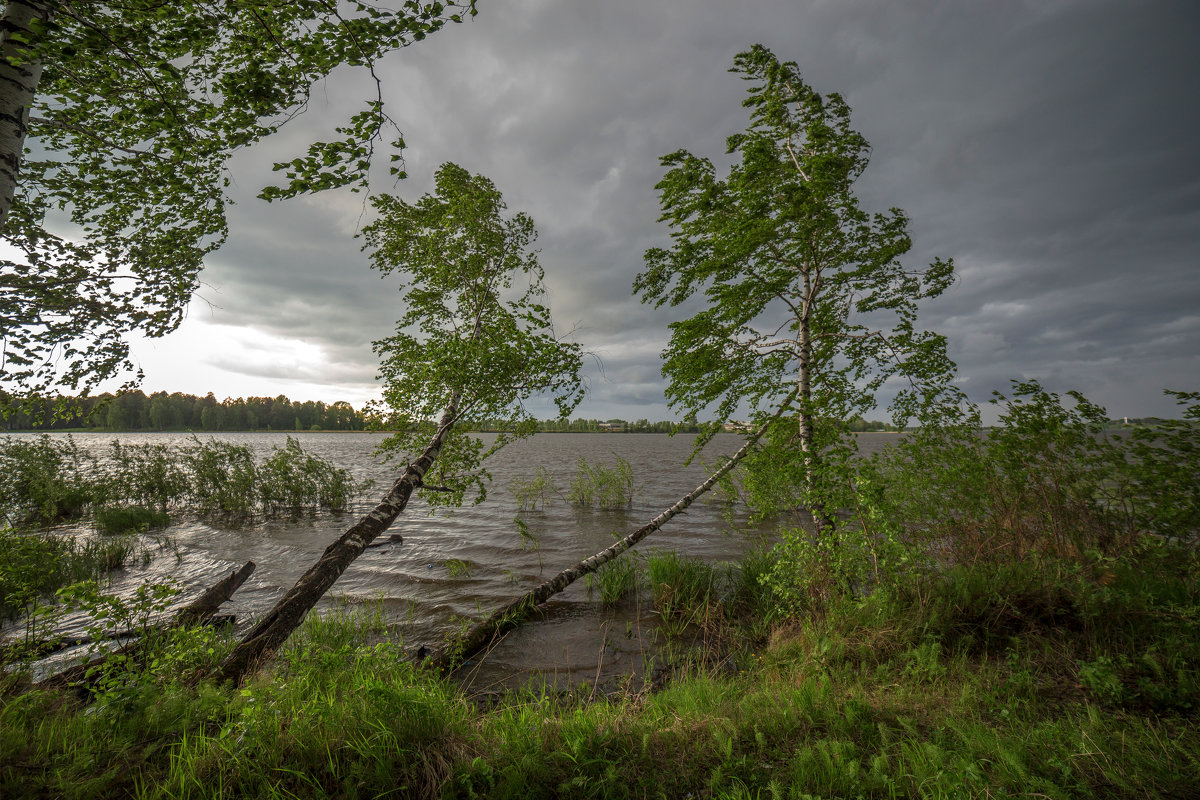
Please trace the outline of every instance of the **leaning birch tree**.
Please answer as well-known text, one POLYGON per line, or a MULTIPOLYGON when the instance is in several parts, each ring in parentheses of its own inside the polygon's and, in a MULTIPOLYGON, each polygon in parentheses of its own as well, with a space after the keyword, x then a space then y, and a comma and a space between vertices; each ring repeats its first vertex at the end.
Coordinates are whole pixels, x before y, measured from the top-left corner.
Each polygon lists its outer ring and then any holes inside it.
POLYGON ((384 274, 400 276, 406 309, 393 335, 374 344, 382 363, 384 411, 394 432, 383 447, 408 465, 376 508, 333 543, 295 585, 243 638, 218 669, 220 680, 239 680, 263 656, 283 643, 308 612, 366 547, 390 526, 417 491, 433 504, 461 503, 469 494, 482 501, 486 485, 485 458, 508 442, 536 431, 536 420, 524 405, 533 396, 551 397, 562 415, 567 416, 582 398, 580 345, 563 341, 555 334, 543 284, 543 272, 531 247, 536 235, 532 218, 521 212, 507 217, 502 197, 491 181, 448 162, 436 172, 436 191, 413 204, 388 195, 371 198, 380 218, 363 229, 374 267, 384 274), (489 446, 468 431, 481 420, 501 421, 498 437, 489 446))
POLYGON ((723 179, 710 160, 681 149, 661 159, 668 171, 658 185, 663 221, 670 225, 672 246, 649 249, 633 290, 656 307, 703 304, 700 311, 671 325, 671 339, 663 354, 668 403, 694 420, 701 412, 715 419, 702 441, 744 408, 761 420, 794 395, 790 422, 772 426, 761 449, 746 458, 743 476, 753 501, 764 509, 798 505, 812 510, 818 527, 828 526, 846 475, 834 466, 846 464, 854 449, 844 421, 873 410, 880 390, 895 391, 890 410, 899 425, 955 398, 949 383, 955 371, 941 336, 916 328, 917 301, 938 295, 953 282, 953 262, 938 259, 925 268, 908 269, 899 260, 911 248, 907 216, 897 208, 871 215, 861 209, 853 187, 868 165, 870 150, 866 139, 851 127, 849 107, 839 94, 821 95, 804 82, 794 62, 780 62, 767 48, 759 45, 736 56, 732 70, 751 84, 743 105, 749 109, 748 129, 727 139, 728 152, 737 159, 723 179))

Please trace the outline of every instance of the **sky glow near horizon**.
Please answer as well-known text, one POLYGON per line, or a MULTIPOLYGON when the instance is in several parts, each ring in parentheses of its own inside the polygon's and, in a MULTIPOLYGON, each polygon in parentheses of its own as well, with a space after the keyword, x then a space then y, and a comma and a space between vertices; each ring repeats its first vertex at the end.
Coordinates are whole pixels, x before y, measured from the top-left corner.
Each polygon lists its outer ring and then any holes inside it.
MULTIPOLYGON (((379 68, 389 112, 404 130, 408 179, 392 186, 382 152, 373 188, 414 201, 430 188, 437 165, 450 160, 494 180, 512 210, 531 213, 540 234, 541 259, 557 324, 599 358, 587 362, 589 394, 574 416, 667 419, 680 416, 665 405, 659 355, 669 336, 668 324, 699 308, 653 310, 630 295, 646 248, 668 242, 655 191, 661 155, 683 148, 724 165, 724 138, 745 128, 745 84, 728 71, 735 54, 759 42, 797 65, 818 92, 841 92, 853 110, 853 124, 873 145, 872 163, 857 186, 864 210, 905 209, 915 244, 904 263, 919 266, 938 256, 955 258, 959 281, 940 298, 922 305, 921 326, 947 335, 963 388, 978 403, 1017 378, 1037 378, 1053 391, 1077 389, 1118 416, 1170 415, 1175 407, 1162 389, 1200 390, 1200 87, 1200 6, 1182 2, 916 2, 759 0, 746 3, 622 0, 583 4, 556 0, 480 0, 478 17, 388 56, 379 68)), ((361 74, 343 70, 314 90, 309 110, 278 135, 233 159, 229 242, 211 257, 185 323, 168 338, 134 343, 146 390, 364 403, 379 396, 372 341, 389 335, 400 312, 397 282, 374 274, 354 234, 365 221, 362 196, 338 191, 270 205, 254 197, 271 180, 270 163, 292 158, 344 120, 373 89, 361 74)), ((533 404, 538 416, 552 416, 552 406, 533 404)))

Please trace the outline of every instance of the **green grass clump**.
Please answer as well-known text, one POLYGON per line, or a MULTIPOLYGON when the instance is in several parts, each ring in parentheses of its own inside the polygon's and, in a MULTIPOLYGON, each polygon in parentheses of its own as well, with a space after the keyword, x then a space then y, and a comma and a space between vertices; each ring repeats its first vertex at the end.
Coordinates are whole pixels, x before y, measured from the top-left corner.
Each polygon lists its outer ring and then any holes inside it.
POLYGON ((580 458, 577 464, 577 472, 568 491, 568 499, 573 505, 586 507, 595 505, 603 509, 614 510, 631 506, 634 488, 632 467, 628 461, 618 457, 615 465, 591 464, 584 458, 580 458))
POLYGON ((517 502, 520 511, 536 511, 539 507, 544 508, 559 493, 552 476, 545 467, 539 466, 532 476, 521 476, 514 478, 510 484, 509 488, 517 502))
POLYGON ((595 573, 599 587, 601 602, 605 605, 617 605, 635 592, 638 580, 638 565, 631 554, 626 554, 601 566, 595 573))
POLYGON ((79 581, 100 579, 108 572, 127 564, 136 554, 135 542, 123 537, 101 540, 19 533, 7 528, 0 528, 0 620, 30 613, 59 588, 79 581))
POLYGON ((142 506, 129 506, 125 507, 109 507, 97 509, 95 513, 95 524, 102 533, 109 534, 138 533, 167 527, 170 523, 170 516, 164 512, 142 506))

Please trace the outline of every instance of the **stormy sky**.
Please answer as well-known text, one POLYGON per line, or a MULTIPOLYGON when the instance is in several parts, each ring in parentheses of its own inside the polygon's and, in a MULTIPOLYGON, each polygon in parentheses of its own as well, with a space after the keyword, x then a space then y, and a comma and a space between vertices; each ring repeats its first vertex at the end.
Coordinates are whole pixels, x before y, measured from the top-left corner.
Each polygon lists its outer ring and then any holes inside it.
MULTIPOLYGON (((534 217, 554 315, 596 359, 588 362, 589 395, 575 416, 669 419, 659 361, 675 312, 642 306, 630 291, 646 248, 667 243, 654 186, 663 173, 658 158, 681 147, 724 165, 724 138, 746 127, 745 84, 728 70, 735 54, 759 42, 797 65, 815 90, 843 94, 874 154, 857 190, 865 210, 902 207, 912 219, 912 266, 939 256, 956 260, 959 281, 922 309, 920 324, 948 336, 963 388, 980 403, 1014 378, 1037 378, 1053 391, 1079 390, 1117 416, 1171 415, 1175 408, 1162 389, 1200 390, 1200 7, 1191 1, 951 0, 725 0, 480 0, 478 17, 388 56, 379 67, 389 111, 404 131, 409 179, 393 185, 381 168, 373 188, 414 200, 430 189, 437 165, 450 160, 493 179, 511 208, 534 217)), ((354 232, 365 222, 361 196, 338 192, 267 205, 254 196, 271 178, 269 163, 295 156, 369 99, 373 85, 349 70, 316 87, 308 112, 277 136, 234 158, 230 238, 202 274, 203 287, 178 333, 134 348, 147 376, 143 388, 224 396, 275 395, 359 404, 378 393, 371 342, 389 334, 401 312, 399 291, 371 270, 354 232)))

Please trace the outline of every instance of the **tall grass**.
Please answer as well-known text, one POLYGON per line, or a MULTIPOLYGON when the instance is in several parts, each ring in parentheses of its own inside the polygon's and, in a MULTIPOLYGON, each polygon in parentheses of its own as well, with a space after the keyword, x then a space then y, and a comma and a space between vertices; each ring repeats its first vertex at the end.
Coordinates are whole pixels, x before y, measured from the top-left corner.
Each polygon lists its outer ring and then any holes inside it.
POLYGON ((85 580, 99 580, 108 572, 129 563, 138 552, 135 543, 127 537, 111 538, 101 540, 19 533, 7 528, 0 528, 0 619, 13 618, 28 614, 36 608, 43 597, 68 584, 85 580))
POLYGON ((545 467, 539 466, 532 476, 518 476, 511 481, 509 488, 517 502, 520 511, 536 511, 540 505, 543 508, 556 497, 559 493, 552 476, 545 467))
POLYGON ((631 506, 633 497, 633 472, 630 463, 625 459, 618 457, 614 465, 592 464, 581 457, 577 464, 576 474, 568 490, 568 501, 577 506, 598 506, 603 509, 613 510, 631 506))

